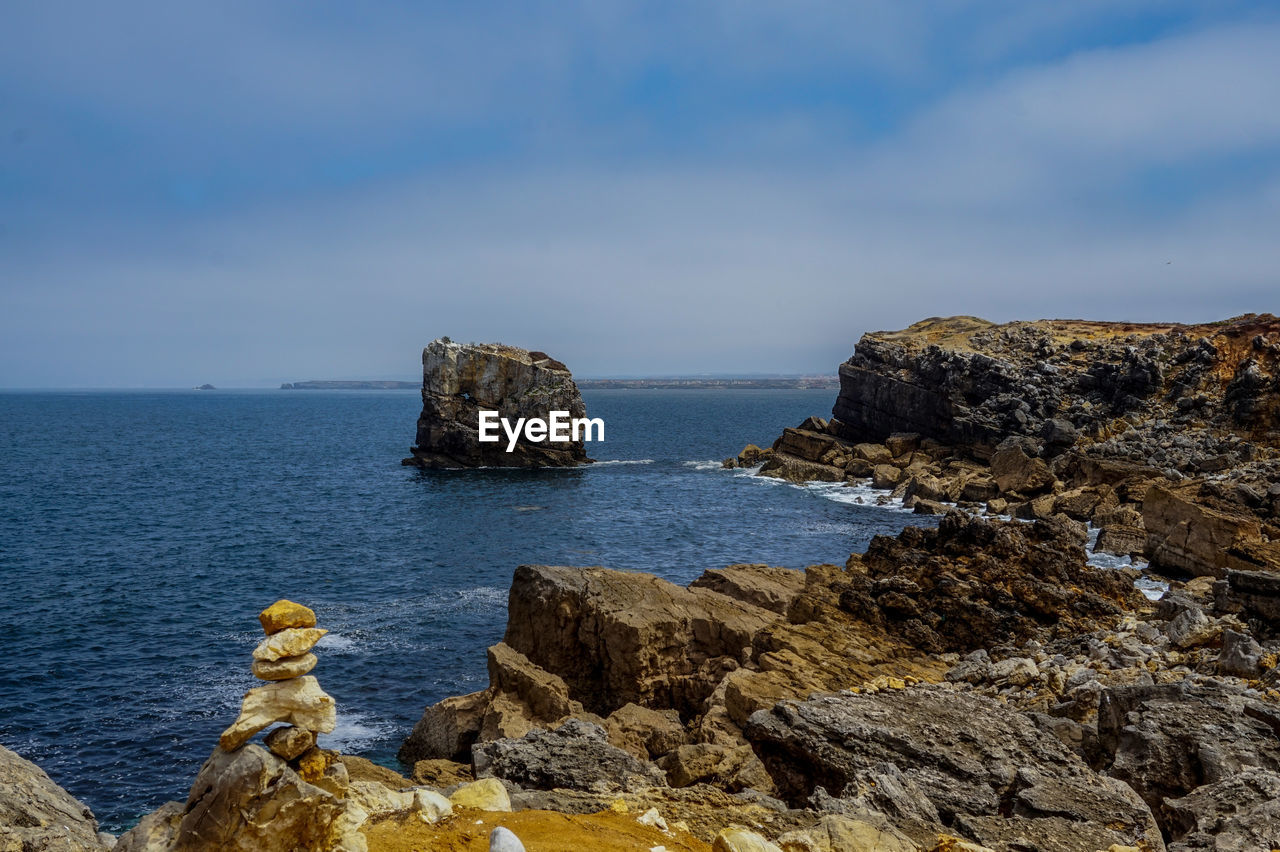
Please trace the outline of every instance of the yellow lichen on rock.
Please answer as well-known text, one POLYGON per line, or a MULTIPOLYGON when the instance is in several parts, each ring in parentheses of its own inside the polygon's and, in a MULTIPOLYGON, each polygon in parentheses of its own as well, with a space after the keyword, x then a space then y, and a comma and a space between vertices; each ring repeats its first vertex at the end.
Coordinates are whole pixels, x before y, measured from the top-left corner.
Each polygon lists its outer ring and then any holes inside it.
POLYGON ((509 796, 503 784, 496 778, 486 778, 461 786, 449 797, 452 804, 456 807, 470 808, 483 811, 510 812, 512 808, 509 796))
POLYGON ((259 619, 265 634, 269 636, 288 628, 311 628, 317 624, 317 619, 314 611, 307 607, 281 598, 259 614, 259 619))

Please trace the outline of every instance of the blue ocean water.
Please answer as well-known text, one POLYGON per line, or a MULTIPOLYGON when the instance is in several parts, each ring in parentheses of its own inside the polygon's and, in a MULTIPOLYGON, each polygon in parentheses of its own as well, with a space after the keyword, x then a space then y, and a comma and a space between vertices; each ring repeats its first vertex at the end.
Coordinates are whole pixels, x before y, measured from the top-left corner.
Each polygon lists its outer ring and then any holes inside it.
POLYGON ((108 830, 119 830, 168 799, 181 799, 250 686, 250 652, 260 637, 256 613, 281 596, 309 604, 332 634, 321 641, 316 676, 339 704, 339 727, 327 744, 392 765, 400 741, 429 702, 486 686, 484 649, 502 637, 508 584, 515 566, 525 563, 592 565, 648 571, 685 584, 710 567, 745 561, 800 567, 817 562, 841 562, 873 537, 929 520, 855 502, 854 490, 828 486, 796 487, 720 469, 718 461, 750 442, 766 445, 785 427, 830 410, 833 391, 585 391, 589 413, 606 421, 606 441, 587 448, 602 463, 574 470, 425 472, 399 466, 413 438, 420 398, 412 391, 220 391, 4 392, 0 401, 0 743, 34 761, 89 806, 108 830))

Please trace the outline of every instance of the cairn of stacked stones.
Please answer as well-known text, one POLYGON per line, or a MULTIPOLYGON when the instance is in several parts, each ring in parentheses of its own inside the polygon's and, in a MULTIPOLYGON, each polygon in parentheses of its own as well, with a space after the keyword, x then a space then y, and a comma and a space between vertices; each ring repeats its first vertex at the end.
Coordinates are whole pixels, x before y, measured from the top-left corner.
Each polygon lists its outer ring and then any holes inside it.
POLYGON ((318 662, 311 650, 328 631, 316 627, 316 614, 309 608, 287 600, 279 600, 260 613, 259 619, 266 636, 253 651, 252 673, 267 684, 245 693, 239 718, 220 735, 219 745, 224 752, 236 751, 260 731, 280 721, 288 724, 270 732, 264 742, 272 753, 287 761, 305 764, 308 754, 319 754, 315 746, 317 734, 333 732, 336 725, 336 709, 334 699, 322 690, 316 678, 308 674, 318 662))

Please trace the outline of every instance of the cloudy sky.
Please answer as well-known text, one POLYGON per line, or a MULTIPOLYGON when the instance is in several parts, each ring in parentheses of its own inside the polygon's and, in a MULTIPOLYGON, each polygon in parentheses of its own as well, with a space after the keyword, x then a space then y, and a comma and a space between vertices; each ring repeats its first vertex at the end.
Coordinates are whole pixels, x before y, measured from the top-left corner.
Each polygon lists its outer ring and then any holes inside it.
POLYGON ((1090 0, 1068 2, 776 2, 338 3, 15 0, 0 7, 0 387, 262 385, 312 378, 416 376, 422 345, 439 335, 548 349, 582 376, 833 371, 864 330, 902 327, 925 316, 967 313, 999 320, 1048 317, 1200 321, 1277 308, 1280 291, 1280 15, 1265 3, 1090 0))

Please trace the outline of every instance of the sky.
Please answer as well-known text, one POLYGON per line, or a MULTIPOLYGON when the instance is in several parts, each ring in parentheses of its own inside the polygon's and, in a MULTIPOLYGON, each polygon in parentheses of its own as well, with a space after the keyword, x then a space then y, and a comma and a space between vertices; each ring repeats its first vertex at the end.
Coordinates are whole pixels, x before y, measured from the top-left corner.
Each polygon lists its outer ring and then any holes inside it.
POLYGON ((0 387, 257 387, 305 379, 418 377, 422 347, 434 337, 503 342, 551 352, 581 377, 725 373, 833 373, 864 331, 901 328, 925 317, 968 313, 994 320, 1057 318, 1198 322, 1277 309, 1280 292, 1280 8, 1271 3, 1083 0, 1068 3, 863 0, 407 3, 125 0, 115 3, 18 0, 0 5, 0 387))

